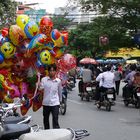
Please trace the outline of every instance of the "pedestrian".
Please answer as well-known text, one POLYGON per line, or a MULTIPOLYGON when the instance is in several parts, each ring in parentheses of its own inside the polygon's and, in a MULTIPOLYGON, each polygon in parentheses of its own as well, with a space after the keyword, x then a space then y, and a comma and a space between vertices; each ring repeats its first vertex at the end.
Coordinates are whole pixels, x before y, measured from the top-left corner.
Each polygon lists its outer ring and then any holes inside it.
POLYGON ((48 76, 46 76, 42 78, 40 84, 40 88, 38 89, 43 90, 43 93, 44 91, 42 106, 43 104, 43 117, 44 129, 50 129, 50 125, 49 120, 50 113, 52 113, 52 116, 53 128, 60 128, 58 120, 59 113, 59 109, 60 103, 62 100, 62 87, 61 80, 58 78, 56 78, 56 72, 57 68, 55 64, 52 64, 48 66, 48 76))
POLYGON ((115 84, 116 94, 119 95, 119 92, 120 82, 122 78, 122 74, 119 70, 117 66, 114 73, 115 77, 115 84))

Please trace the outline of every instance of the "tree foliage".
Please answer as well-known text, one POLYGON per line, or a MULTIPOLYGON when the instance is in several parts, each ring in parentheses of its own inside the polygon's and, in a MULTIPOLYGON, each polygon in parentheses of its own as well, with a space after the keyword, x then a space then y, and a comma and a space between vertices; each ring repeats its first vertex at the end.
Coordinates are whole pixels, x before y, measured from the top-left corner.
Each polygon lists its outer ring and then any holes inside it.
POLYGON ((135 45, 132 39, 133 35, 134 35, 139 32, 140 26, 140 1, 138 0, 105 0, 79 0, 79 1, 82 6, 82 10, 86 12, 93 11, 94 11, 99 15, 103 15, 96 18, 94 18, 93 22, 86 25, 81 25, 71 32, 70 43, 73 47, 74 45, 76 51, 77 49, 82 53, 78 54, 81 55, 86 56, 84 55, 87 51, 90 56, 95 57, 101 56, 103 55, 105 51, 111 50, 116 51, 120 48, 123 47, 134 47, 135 45), (109 44, 108 44, 104 46, 99 43, 99 37, 104 36, 102 35, 107 35, 109 39, 109 44))
POLYGON ((17 2, 10 0, 0 0, 0 28, 3 27, 14 24, 15 23, 16 13, 17 6, 17 2))
POLYGON ((122 26, 126 28, 135 32, 137 32, 140 27, 140 23, 139 25, 140 19, 140 1, 138 0, 78 0, 82 7, 81 9, 85 11, 96 11, 98 15, 99 14, 107 14, 112 17, 119 17, 121 20, 122 26))

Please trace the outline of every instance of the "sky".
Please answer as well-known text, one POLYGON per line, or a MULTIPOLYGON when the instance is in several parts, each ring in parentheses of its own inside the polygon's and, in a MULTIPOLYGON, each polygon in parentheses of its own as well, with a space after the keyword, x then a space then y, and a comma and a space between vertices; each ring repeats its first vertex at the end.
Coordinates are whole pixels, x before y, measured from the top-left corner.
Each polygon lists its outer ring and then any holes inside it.
POLYGON ((66 5, 67 1, 68 0, 14 0, 16 1, 20 1, 26 3, 37 3, 35 2, 39 3, 37 7, 35 8, 38 9, 46 9, 47 12, 52 13, 54 12, 54 8, 60 7, 64 7, 66 5))

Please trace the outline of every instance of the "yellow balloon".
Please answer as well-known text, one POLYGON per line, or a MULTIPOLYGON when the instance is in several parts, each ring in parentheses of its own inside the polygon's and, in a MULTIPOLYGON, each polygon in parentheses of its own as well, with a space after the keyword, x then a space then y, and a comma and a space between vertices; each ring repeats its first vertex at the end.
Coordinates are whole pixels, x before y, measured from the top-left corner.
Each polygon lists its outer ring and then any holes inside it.
POLYGON ((26 25, 30 20, 30 18, 26 15, 18 15, 16 19, 16 23, 23 31, 24 29, 24 28, 26 25))
POLYGON ((11 25, 9 31, 9 36, 11 41, 14 45, 19 47, 19 46, 23 45, 21 43, 23 42, 26 37, 24 31, 17 25, 11 25))
POLYGON ((0 76, 0 82, 4 82, 4 78, 5 79, 3 75, 1 73, 0 76))
POLYGON ((51 64, 51 55, 49 51, 47 50, 43 50, 40 54, 40 60, 42 64, 47 64, 47 65, 51 64))
POLYGON ((9 42, 5 42, 0 48, 1 53, 4 55, 4 58, 12 58, 10 57, 14 56, 16 49, 16 47, 12 44, 9 42))
POLYGON ((62 47, 64 44, 64 43, 61 36, 56 40, 52 40, 54 41, 54 46, 58 47, 62 47))

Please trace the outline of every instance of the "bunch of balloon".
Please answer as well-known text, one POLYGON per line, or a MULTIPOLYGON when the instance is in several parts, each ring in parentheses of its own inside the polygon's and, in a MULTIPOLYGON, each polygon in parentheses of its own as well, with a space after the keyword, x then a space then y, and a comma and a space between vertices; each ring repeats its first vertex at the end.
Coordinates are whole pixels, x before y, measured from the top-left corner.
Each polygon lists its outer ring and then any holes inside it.
POLYGON ((40 108, 40 103, 37 103, 38 99, 42 99, 42 93, 41 96, 36 95, 37 91, 36 92, 37 86, 33 86, 32 90, 28 90, 31 84, 27 79, 35 79, 34 82, 35 84, 38 80, 37 73, 41 72, 41 74, 46 72, 45 70, 49 65, 54 63, 59 64, 60 70, 66 72, 76 64, 73 56, 67 55, 65 53, 67 48, 68 42, 68 31, 58 31, 57 29, 53 29, 53 24, 52 20, 48 16, 44 16, 39 19, 37 23, 31 19, 26 15, 18 15, 16 19, 16 25, 11 25, 7 28, 6 26, 1 29, 0 40, 0 70, 8 70, 8 76, 1 76, 1 79, 6 79, 9 88, 6 88, 6 84, 2 81, 0 86, 5 90, 4 92, 8 94, 2 97, 9 101, 6 99, 11 99, 12 102, 14 98, 19 97, 19 98, 26 97, 23 102, 23 106, 21 109, 21 114, 26 114, 30 107, 34 104, 33 110, 36 111, 40 108), (28 73, 30 69, 35 72, 33 76, 29 77, 28 73), (33 78, 34 76, 35 74, 35 78, 33 78), (37 105, 36 107, 35 102, 37 105))

